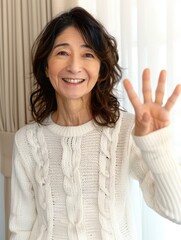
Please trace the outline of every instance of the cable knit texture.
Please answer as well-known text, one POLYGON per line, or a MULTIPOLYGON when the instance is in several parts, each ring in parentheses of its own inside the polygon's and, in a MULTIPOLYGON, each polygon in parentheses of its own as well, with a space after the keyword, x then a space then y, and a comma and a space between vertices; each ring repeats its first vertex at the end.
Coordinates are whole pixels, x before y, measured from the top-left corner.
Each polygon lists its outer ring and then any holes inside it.
POLYGON ((53 123, 50 116, 41 126, 36 123, 25 126, 16 133, 13 157, 12 186, 12 195, 10 221, 11 240, 111 240, 136 240, 130 207, 130 176, 134 177, 139 181, 146 203, 161 215, 177 223, 181 223, 181 175, 180 166, 173 157, 170 140, 169 128, 162 129, 143 137, 135 137, 132 133, 134 122, 134 115, 122 112, 119 120, 114 128, 100 127, 92 121, 80 126, 70 127, 64 127, 53 123))

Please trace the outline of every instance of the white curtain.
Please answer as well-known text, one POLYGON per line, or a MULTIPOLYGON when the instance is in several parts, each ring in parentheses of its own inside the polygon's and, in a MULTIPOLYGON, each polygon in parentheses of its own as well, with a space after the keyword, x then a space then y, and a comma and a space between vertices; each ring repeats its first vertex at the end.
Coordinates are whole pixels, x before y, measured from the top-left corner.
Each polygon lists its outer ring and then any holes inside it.
MULTIPOLYGON (((142 96, 141 78, 143 69, 147 67, 151 68, 152 84, 152 88, 155 90, 159 73, 161 69, 167 69, 167 75, 166 98, 173 91, 174 87, 177 83, 181 83, 181 69, 180 65, 181 49, 181 0, 105 0, 103 1, 79 0, 77 5, 84 7, 97 17, 101 21, 111 34, 115 36, 117 40, 120 58, 120 64, 124 69, 124 78, 129 78, 132 82, 140 97, 142 96)), ((168 240, 172 239, 177 240, 181 240, 181 226, 175 224, 161 217, 146 206, 143 200, 137 183, 133 182, 132 196, 133 200, 133 209, 135 213, 135 219, 139 240, 168 240)), ((174 150, 179 161, 181 162, 181 142, 180 138, 181 132, 181 98, 172 111, 172 118, 173 140, 174 150)), ((120 99, 123 105, 128 111, 133 112, 133 109, 120 85, 119 92, 120 99)))
MULTIPOLYGON (((101 21, 110 33, 117 39, 120 58, 120 65, 125 69, 124 76, 130 79, 138 93, 141 97, 141 77, 143 69, 148 66, 151 70, 152 80, 152 87, 155 88, 160 70, 166 68, 168 75, 166 93, 168 97, 177 83, 181 83, 180 57, 181 53, 181 0, 95 0, 25 0, 0 0, 0 33, 0 54, 0 139, 7 150, 3 152, 4 159, 10 159, 11 150, 8 143, 11 143, 14 131, 26 123, 30 117, 28 110, 28 105, 29 91, 31 87, 27 80, 30 72, 29 56, 31 44, 44 24, 54 15, 65 9, 78 5, 85 8, 101 21)), ((142 199, 137 183, 133 182, 133 188, 132 192, 133 200, 133 209, 136 216, 135 220, 139 237, 138 240, 180 240, 181 232, 181 227, 162 218, 146 207, 142 199)), ((174 140, 174 148, 178 159, 181 159, 181 142, 179 137, 181 132, 181 98, 172 112, 172 125, 174 140)), ((119 95, 121 102, 128 111, 134 112, 123 90, 121 84, 118 89, 119 95)), ((5 174, 10 175, 9 165, 5 174)), ((1 154, 5 148, 1 146, 1 154)))

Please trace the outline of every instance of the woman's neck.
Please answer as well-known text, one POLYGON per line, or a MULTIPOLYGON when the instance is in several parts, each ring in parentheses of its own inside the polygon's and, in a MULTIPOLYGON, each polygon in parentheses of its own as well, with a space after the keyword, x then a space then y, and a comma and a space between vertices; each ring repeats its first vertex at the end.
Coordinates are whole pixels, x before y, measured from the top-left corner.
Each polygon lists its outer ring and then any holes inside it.
POLYGON ((79 100, 79 101, 74 100, 72 101, 68 101, 62 102, 62 101, 57 104, 57 109, 52 115, 52 119, 55 123, 60 125, 63 126, 76 126, 81 125, 91 120, 92 118, 91 110, 90 109, 89 104, 79 100))

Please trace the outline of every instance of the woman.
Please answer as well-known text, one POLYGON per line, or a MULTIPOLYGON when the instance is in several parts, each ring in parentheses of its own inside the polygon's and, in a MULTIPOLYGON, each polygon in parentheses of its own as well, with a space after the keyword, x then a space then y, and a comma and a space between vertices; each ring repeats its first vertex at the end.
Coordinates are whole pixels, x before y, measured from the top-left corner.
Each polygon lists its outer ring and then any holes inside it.
POLYGON ((135 111, 135 116, 120 110, 119 102, 113 92, 114 88, 121 78, 121 69, 118 63, 118 53, 115 39, 107 33, 103 26, 82 8, 76 7, 50 21, 35 42, 33 49, 33 72, 35 79, 35 88, 31 95, 31 109, 35 122, 20 129, 16 134, 14 146, 12 180, 12 196, 10 222, 11 239, 35 240, 86 239, 108 239, 131 240, 136 239, 133 227, 130 205, 129 180, 131 176, 138 180, 147 204, 161 215, 177 223, 181 223, 181 174, 178 163, 175 161, 171 147, 169 129, 169 113, 181 91, 181 86, 178 85, 164 106, 162 106, 164 91, 166 72, 161 71, 156 92, 155 102, 152 98, 152 93, 150 87, 150 73, 148 68, 143 71, 143 90, 144 104, 140 101, 128 79, 124 81, 124 86, 135 111))

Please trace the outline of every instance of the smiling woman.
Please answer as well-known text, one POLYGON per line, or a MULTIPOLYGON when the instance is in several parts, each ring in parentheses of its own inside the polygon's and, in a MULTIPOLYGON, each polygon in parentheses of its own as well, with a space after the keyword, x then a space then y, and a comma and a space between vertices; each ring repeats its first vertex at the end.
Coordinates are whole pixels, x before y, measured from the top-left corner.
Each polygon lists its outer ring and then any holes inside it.
MULTIPOLYGON (((62 102, 67 105, 71 107, 70 102, 76 99, 76 104, 80 101, 87 104, 87 101, 89 101, 89 106, 91 102, 91 92, 93 88, 98 80, 99 76, 100 65, 100 61, 93 50, 85 43, 83 38, 80 32, 74 27, 69 27, 62 32, 60 36, 56 38, 55 45, 52 51, 49 56, 46 71, 47 77, 49 78, 52 85, 55 90, 58 108, 58 111, 61 116, 62 102)), ((82 104, 78 104, 81 108, 83 107, 86 109, 87 106, 82 106, 82 104)), ((90 119, 84 119, 84 123, 90 119)), ((72 123, 72 125, 77 125, 77 123, 72 123)), ((88 117, 90 118, 91 114, 90 112, 88 117)), ((68 112, 72 110, 67 109, 68 112)), ((66 119, 63 120, 66 121, 66 119)), ((66 123, 63 124, 66 125, 66 123)))
MULTIPOLYGON (((103 26, 88 13, 85 11, 83 16, 79 16, 78 8, 76 12, 72 11, 72 15, 68 13, 65 13, 55 19, 47 25, 46 31, 43 31, 35 43, 32 52, 34 57, 33 62, 33 70, 34 74, 37 79, 35 91, 31 94, 31 102, 32 112, 35 120, 41 123, 53 110, 53 118, 59 111, 54 110, 68 109, 59 105, 63 103, 60 98, 69 99, 75 98, 78 104, 78 99, 85 103, 84 98, 86 98, 86 105, 79 107, 90 111, 82 124, 93 117, 96 122, 102 125, 114 125, 119 116, 119 102, 113 93, 113 89, 120 80, 122 73, 118 61, 117 45, 115 39, 107 33, 103 26)), ((76 124, 74 121, 70 125, 76 124)), ((67 103, 63 101, 64 105, 67 103)), ((81 114, 85 116, 88 114, 81 114)), ((77 108, 76 111, 80 112, 77 108)))
POLYGON ((126 240, 133 240, 137 238, 135 233, 130 205, 130 179, 134 178, 139 182, 146 204, 162 216, 176 223, 181 224, 181 185, 181 171, 173 153, 170 132, 170 112, 181 92, 181 85, 177 85, 164 105, 162 104, 165 91, 166 71, 161 71, 159 77, 154 98, 152 93, 150 71, 147 67, 144 71, 142 76, 143 102, 141 101, 129 80, 124 80, 124 86, 135 112, 134 115, 122 110, 117 97, 114 93, 114 88, 121 78, 122 70, 118 63, 117 45, 115 40, 95 18, 82 8, 76 7, 59 15, 49 22, 37 39, 33 48, 33 72, 35 80, 35 88, 31 95, 31 109, 35 122, 25 126, 16 133, 14 145, 12 179, 12 196, 10 221, 11 239, 36 240, 62 239, 113 240, 117 239, 126 240))

